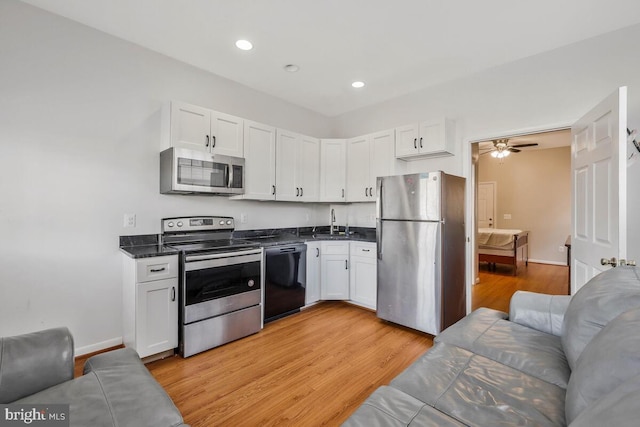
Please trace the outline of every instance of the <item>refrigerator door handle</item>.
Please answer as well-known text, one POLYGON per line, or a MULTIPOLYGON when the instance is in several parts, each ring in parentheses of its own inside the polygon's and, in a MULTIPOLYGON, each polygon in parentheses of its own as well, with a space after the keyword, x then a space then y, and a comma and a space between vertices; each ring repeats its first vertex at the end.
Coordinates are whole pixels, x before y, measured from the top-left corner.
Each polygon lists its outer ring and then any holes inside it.
POLYGON ((377 225, 376 236, 377 258, 382 261, 382 248, 381 244, 382 240, 382 201, 381 203, 382 196, 382 180, 378 177, 376 184, 377 188, 376 209, 376 227, 377 225))

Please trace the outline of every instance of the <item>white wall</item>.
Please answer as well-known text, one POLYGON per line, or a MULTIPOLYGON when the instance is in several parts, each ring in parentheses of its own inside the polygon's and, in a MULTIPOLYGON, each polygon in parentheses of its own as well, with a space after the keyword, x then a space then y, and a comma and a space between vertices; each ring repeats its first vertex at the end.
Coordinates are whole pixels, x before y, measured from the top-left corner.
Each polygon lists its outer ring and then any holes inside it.
POLYGON ((239 218, 241 212, 248 212, 248 224, 237 224, 240 229, 315 224, 317 213, 327 211, 326 205, 232 201, 221 197, 160 195, 158 180, 162 103, 174 98, 268 124, 319 137, 329 136, 331 123, 327 118, 75 23, 13 0, 0 2, 0 226, 0 337, 64 324, 71 329, 79 352, 88 352, 121 342, 121 255, 118 249, 118 235, 159 233, 161 217, 180 215, 229 215, 239 218), (123 213, 137 213, 137 228, 123 228, 123 213))
MULTIPOLYGON (((220 197, 170 196, 158 194, 158 160, 161 106, 165 100, 177 99, 316 137, 350 137, 442 115, 458 120, 458 156, 404 164, 407 172, 438 169, 457 174, 467 173, 464 157, 469 140, 517 129, 570 123, 618 86, 629 85, 631 124, 637 126, 640 79, 640 57, 634 54, 637 35, 640 26, 498 68, 474 76, 330 119, 24 4, 14 0, 0 1, 0 238, 0 335, 5 336, 60 325, 70 326, 81 353, 117 344, 121 335, 121 289, 119 234, 158 234, 160 218, 175 215, 217 214, 237 216, 246 211, 250 220, 239 229, 328 223, 329 206, 229 201, 220 197), (123 228, 123 213, 137 213, 137 228, 123 228)), ((373 203, 342 206, 339 214, 352 225, 372 225, 373 203)), ((630 254, 640 261, 640 229, 630 214, 630 254)), ((631 184, 630 212, 638 212, 640 203, 631 184)), ((640 170, 631 170, 630 183, 639 182, 640 170)))
MULTIPOLYGON (((497 67, 475 75, 414 93, 373 106, 336 117, 336 135, 347 137, 442 116, 457 120, 457 135, 460 150, 456 156, 408 163, 407 173, 441 169, 451 173, 469 174, 470 157, 468 143, 482 139, 510 134, 515 131, 540 129, 569 125, 620 86, 629 86, 629 128, 640 128, 640 56, 635 54, 640 24, 625 29, 549 52, 497 67)), ((640 209, 640 192, 634 184, 640 182, 640 163, 629 169, 628 185, 628 256, 640 262, 640 226, 636 220, 640 209)))

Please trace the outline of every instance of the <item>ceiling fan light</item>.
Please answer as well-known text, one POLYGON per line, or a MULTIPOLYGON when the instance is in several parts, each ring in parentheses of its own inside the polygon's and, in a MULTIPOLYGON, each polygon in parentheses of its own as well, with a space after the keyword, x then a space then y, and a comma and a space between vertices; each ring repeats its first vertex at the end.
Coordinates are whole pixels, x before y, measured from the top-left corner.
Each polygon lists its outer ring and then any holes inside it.
POLYGON ((494 158, 498 158, 499 156, 499 152, 497 151, 493 151, 489 154, 494 158))
POLYGON ((509 150, 505 150, 503 151, 502 152, 502 157, 506 157, 510 155, 510 151, 509 150))

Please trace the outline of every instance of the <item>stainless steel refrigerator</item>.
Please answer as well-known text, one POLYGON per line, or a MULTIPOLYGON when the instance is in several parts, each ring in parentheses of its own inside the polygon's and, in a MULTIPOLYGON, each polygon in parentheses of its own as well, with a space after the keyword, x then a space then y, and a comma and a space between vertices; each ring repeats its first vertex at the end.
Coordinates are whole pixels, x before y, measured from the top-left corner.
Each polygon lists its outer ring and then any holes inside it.
POLYGON ((376 224, 378 260, 377 265, 377 316, 382 319, 435 335, 466 315, 465 264, 465 178, 439 172, 434 172, 377 178, 377 215, 376 224))

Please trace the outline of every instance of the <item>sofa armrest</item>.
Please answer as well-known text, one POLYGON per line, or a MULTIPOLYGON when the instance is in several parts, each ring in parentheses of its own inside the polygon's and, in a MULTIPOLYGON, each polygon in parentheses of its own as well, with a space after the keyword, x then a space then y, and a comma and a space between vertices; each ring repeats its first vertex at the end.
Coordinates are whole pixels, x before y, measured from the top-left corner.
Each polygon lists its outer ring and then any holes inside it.
POLYGON ((67 328, 62 327, 11 337, 0 338, 0 404, 8 403, 74 378, 74 349, 72 335, 67 328))
POLYGON ((571 296, 565 295, 552 295, 542 294, 524 291, 518 291, 511 297, 509 320, 522 325, 547 333, 560 337, 565 312, 568 306, 571 296))

